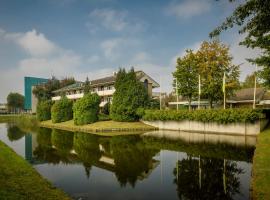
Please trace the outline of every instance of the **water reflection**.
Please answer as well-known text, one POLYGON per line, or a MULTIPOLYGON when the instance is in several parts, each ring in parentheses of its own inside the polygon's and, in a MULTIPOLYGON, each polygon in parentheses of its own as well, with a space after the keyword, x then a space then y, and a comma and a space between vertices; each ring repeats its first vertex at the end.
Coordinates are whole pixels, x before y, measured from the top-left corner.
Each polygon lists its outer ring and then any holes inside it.
MULTIPOLYGON (((254 138, 245 139, 241 138, 229 139, 225 139, 226 143, 221 143, 221 135, 218 140, 214 139, 209 143, 211 136, 194 135, 187 133, 157 131, 139 135, 108 137, 101 137, 93 134, 77 133, 52 129, 40 128, 37 134, 25 134, 25 158, 34 165, 41 174, 75 198, 90 199, 108 199, 149 199, 149 195, 156 199, 249 199, 249 186, 252 158, 254 150, 253 142, 254 138), (83 176, 79 171, 78 165, 83 168, 83 176), (164 179, 162 184, 157 180, 164 179), (114 181, 118 181, 118 187, 114 181)), ((13 124, 7 127, 7 138, 11 141, 22 139, 25 133, 13 124)), ((1 135, 0 139, 5 141, 1 135)))

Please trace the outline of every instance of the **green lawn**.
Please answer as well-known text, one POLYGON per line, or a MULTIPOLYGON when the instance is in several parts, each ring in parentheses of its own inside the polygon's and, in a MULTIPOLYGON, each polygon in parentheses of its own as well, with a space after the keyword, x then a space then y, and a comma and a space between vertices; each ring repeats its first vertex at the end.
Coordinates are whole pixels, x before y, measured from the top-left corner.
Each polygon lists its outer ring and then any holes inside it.
POLYGON ((29 163, 15 153, 10 148, 0 141, 0 199, 7 200, 19 199, 22 200, 40 200, 44 199, 57 200, 62 199, 60 200, 70 199, 65 193, 58 189, 54 187, 47 181, 41 177, 29 163))
POLYGON ((253 161, 253 179, 252 183, 253 189, 253 197, 254 199, 258 199, 265 200, 270 199, 270 124, 269 127, 259 134, 253 161))
POLYGON ((90 124, 78 126, 74 125, 74 124, 73 120, 68 121, 60 123, 52 123, 50 119, 47 121, 42 122, 39 124, 43 127, 56 128, 65 130, 78 131, 93 133, 94 132, 101 135, 111 136, 116 135, 131 134, 136 132, 137 133, 144 131, 152 130, 156 129, 154 127, 147 125, 141 122, 125 122, 105 121, 101 121, 90 124))

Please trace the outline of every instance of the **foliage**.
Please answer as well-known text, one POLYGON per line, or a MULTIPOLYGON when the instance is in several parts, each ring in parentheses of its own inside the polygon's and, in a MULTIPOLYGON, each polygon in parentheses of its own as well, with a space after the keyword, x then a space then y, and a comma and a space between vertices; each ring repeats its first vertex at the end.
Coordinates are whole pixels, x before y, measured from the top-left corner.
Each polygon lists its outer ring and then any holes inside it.
POLYGON ((98 121, 107 121, 111 120, 110 116, 102 113, 101 112, 98 116, 98 121))
POLYGON ((40 121, 50 120, 51 118, 51 112, 52 102, 49 100, 42 100, 44 101, 39 101, 37 105, 37 109, 36 113, 37 115, 37 119, 40 121))
POLYGON ((226 93, 229 97, 233 94, 233 90, 239 86, 238 77, 239 79, 239 66, 232 65, 232 58, 229 54, 229 47, 223 44, 216 40, 215 41, 209 42, 204 41, 201 46, 197 53, 197 59, 199 68, 199 72, 201 76, 201 86, 202 96, 207 97, 211 108, 213 102, 222 99, 223 95, 222 87, 224 72, 226 75, 226 93))
POLYGON ((51 109, 51 118, 53 123, 57 123, 67 121, 71 119, 72 119, 73 115, 72 108, 72 101, 68 100, 67 97, 63 97, 58 101, 56 101, 53 105, 51 109))
POLYGON ((160 101, 156 99, 150 99, 148 103, 148 104, 147 108, 150 109, 160 109, 160 101))
POLYGON ((110 110, 110 115, 113 120, 118 121, 135 121, 139 119, 138 115, 136 114, 136 110, 141 107, 146 107, 148 104, 149 97, 146 89, 143 85, 136 77, 136 73, 135 73, 133 68, 128 72, 127 73, 124 69, 120 69, 117 74, 115 85, 116 90, 113 95, 113 99, 112 104, 110 110))
POLYGON ((88 77, 87 77, 85 82, 84 85, 84 95, 89 93, 90 91, 90 83, 88 77))
POLYGON ((110 106, 111 106, 110 102, 109 102, 105 104, 101 110, 102 113, 106 115, 109 115, 110 113, 110 106))
POLYGON ((147 110, 145 111, 145 115, 143 116, 143 120, 152 121, 159 120, 163 121, 167 121, 171 120, 178 121, 187 120, 205 122, 216 122, 222 124, 233 123, 250 122, 252 123, 262 118, 265 118, 265 114, 263 114, 263 110, 257 109, 255 110, 247 108, 244 108, 240 109, 224 109, 202 110, 196 110, 191 112, 187 110, 147 110))
POLYGON ((7 97, 7 102, 8 108, 14 110, 19 109, 23 109, 24 107, 24 96, 18 93, 9 93, 9 95, 7 97))
POLYGON ((39 101, 44 100, 52 100, 50 99, 54 96, 53 91, 54 91, 61 88, 72 84, 76 82, 75 81, 73 77, 67 77, 62 80, 58 80, 57 78, 53 76, 51 79, 49 79, 47 83, 35 86, 34 90, 33 88, 33 93, 39 101))
MULTIPOLYGON (((246 46, 250 48, 258 48, 262 50, 260 56, 255 59, 250 59, 248 60, 260 66, 263 66, 263 69, 261 73, 261 77, 264 81, 265 86, 270 87, 270 37, 269 33, 270 29, 270 0, 246 0, 244 3, 239 5, 234 11, 230 17, 227 17, 225 21, 218 27, 210 33, 210 37, 214 37, 218 35, 223 31, 231 28, 236 25, 241 27, 239 33, 246 35, 244 40, 240 44, 246 46)), ((234 1, 236 0, 229 0, 234 1)))
POLYGON ((191 108, 191 102, 194 97, 198 94, 198 69, 199 71, 197 60, 197 55, 191 50, 186 50, 186 55, 181 58, 179 57, 177 60, 176 70, 173 74, 173 75, 177 82, 177 87, 176 89, 178 92, 178 94, 188 99, 189 107, 190 110, 191 108))
POLYGON ((100 97, 95 93, 92 94, 88 93, 83 96, 84 97, 80 99, 75 102, 73 108, 73 112, 74 124, 77 125, 82 125, 92 123, 98 121, 98 116, 100 100, 100 97))
POLYGON ((7 135, 10 141, 15 141, 20 139, 24 136, 25 136, 26 133, 22 131, 19 127, 14 124, 8 124, 7 133, 8 131, 7 135))

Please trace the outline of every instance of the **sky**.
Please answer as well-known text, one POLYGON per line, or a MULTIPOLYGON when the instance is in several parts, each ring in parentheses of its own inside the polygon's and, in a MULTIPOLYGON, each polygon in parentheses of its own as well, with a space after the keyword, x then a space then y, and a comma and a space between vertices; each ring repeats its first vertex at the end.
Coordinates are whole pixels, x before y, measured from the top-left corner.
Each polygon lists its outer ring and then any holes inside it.
MULTIPOLYGON (((142 70, 159 82, 161 86, 157 91, 168 92, 172 91, 172 73, 175 69, 176 58, 184 55, 186 49, 198 50, 201 42, 205 40, 210 41, 209 33, 216 27, 223 22, 226 17, 230 15, 241 0, 231 3, 226 0, 138 0, 134 1, 128 0, 6 0, 0 0, 0 103, 6 102, 6 98, 9 92, 18 92, 24 95, 24 76, 31 76, 49 78, 53 75, 60 79, 71 76, 80 81, 84 81, 88 75, 89 80, 111 75, 121 67, 128 69, 133 66, 137 70, 142 70)), ((258 50, 251 50, 237 44, 245 37, 238 34, 238 28, 223 32, 219 38, 222 42, 230 46, 230 52, 233 57, 233 64, 242 64, 240 79, 244 80, 245 76, 256 69, 244 59, 254 57, 260 53, 258 50)))

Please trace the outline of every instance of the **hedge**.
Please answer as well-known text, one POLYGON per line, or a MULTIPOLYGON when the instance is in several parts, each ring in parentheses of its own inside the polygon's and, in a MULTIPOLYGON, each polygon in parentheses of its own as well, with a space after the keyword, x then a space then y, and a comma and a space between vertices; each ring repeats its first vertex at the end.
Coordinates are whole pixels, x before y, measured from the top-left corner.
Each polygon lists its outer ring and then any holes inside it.
POLYGON ((217 109, 197 110, 193 111, 183 110, 145 110, 145 112, 142 118, 143 120, 148 121, 155 121, 159 120, 164 121, 178 121, 187 120, 205 122, 214 122, 222 124, 232 123, 245 122, 250 122, 252 123, 260 119, 265 118, 265 113, 264 115, 263 110, 257 109, 242 108, 240 109, 217 109))
POLYGON ((51 109, 51 118, 53 123, 65 122, 66 121, 71 120, 73 116, 72 105, 73 104, 72 101, 67 99, 67 97, 62 97, 60 100, 55 102, 51 109))
POLYGON ((37 115, 37 119, 40 121, 50 120, 51 118, 51 112, 52 102, 50 101, 39 101, 37 105, 37 109, 36 113, 37 115))
POLYGON ((99 110, 100 98, 96 93, 92 94, 88 93, 89 94, 84 95, 84 97, 75 102, 73 108, 73 112, 74 124, 77 125, 82 125, 92 123, 98 121, 98 114, 99 110))

